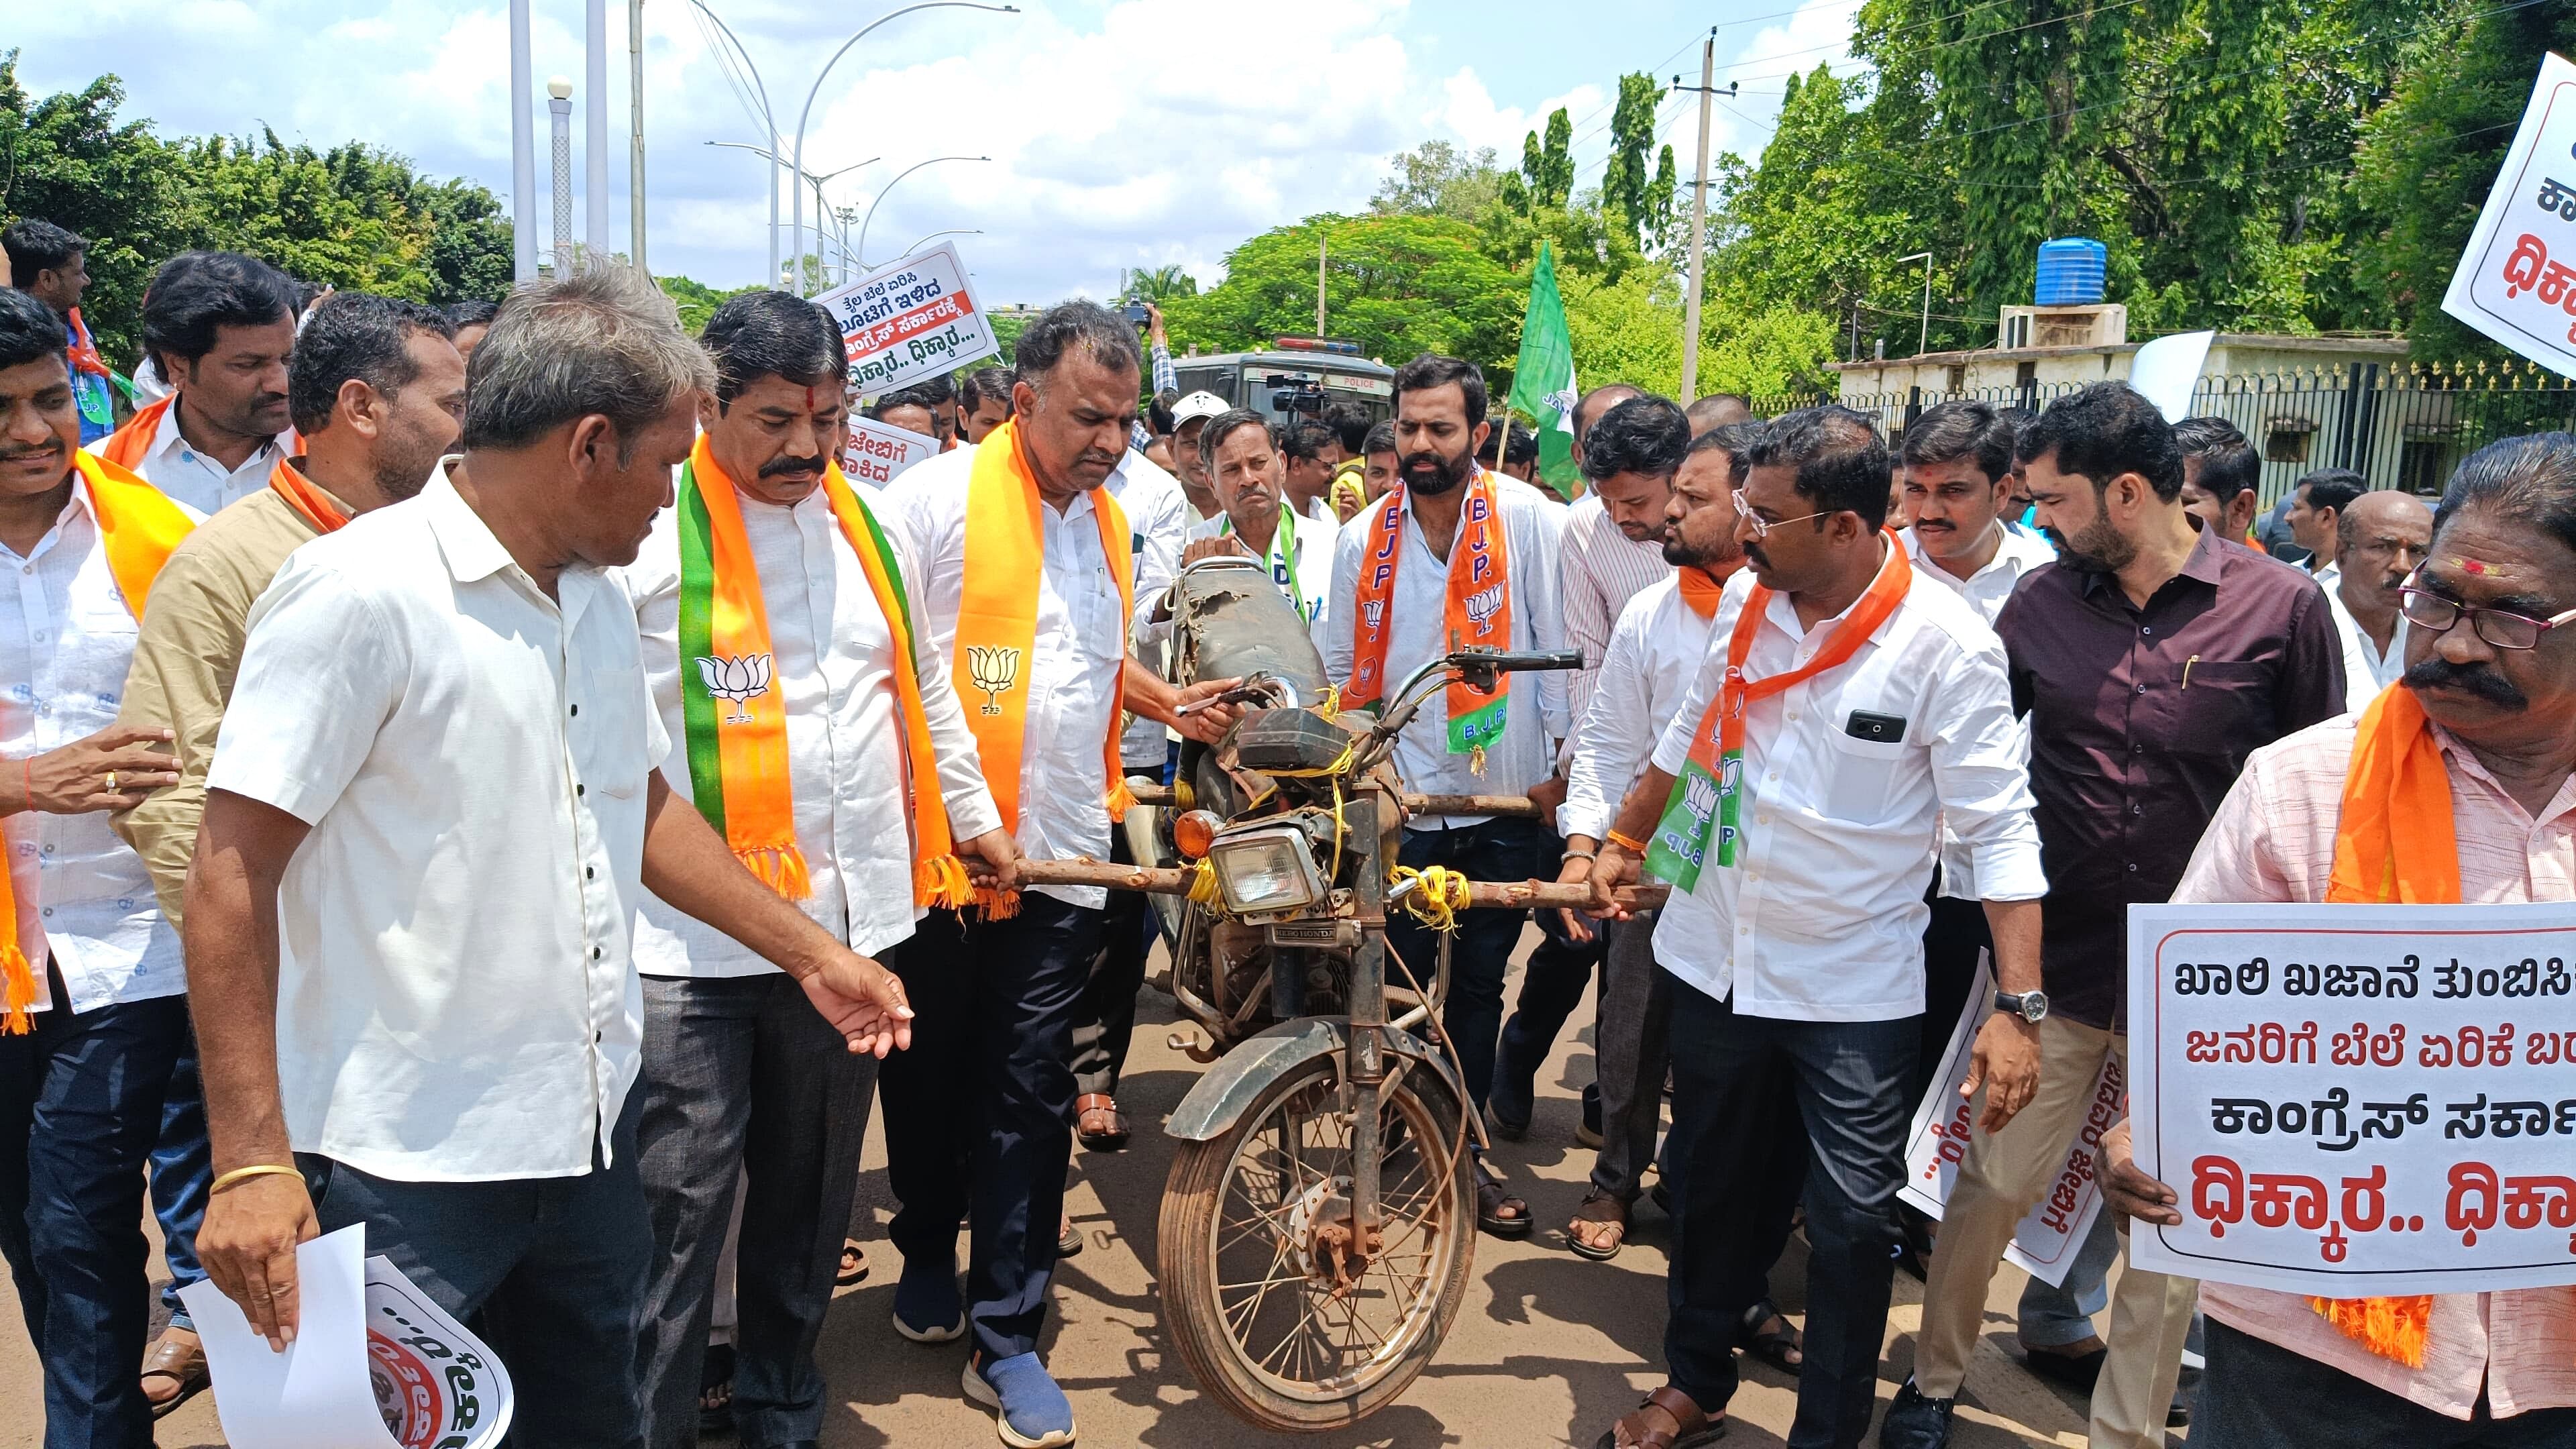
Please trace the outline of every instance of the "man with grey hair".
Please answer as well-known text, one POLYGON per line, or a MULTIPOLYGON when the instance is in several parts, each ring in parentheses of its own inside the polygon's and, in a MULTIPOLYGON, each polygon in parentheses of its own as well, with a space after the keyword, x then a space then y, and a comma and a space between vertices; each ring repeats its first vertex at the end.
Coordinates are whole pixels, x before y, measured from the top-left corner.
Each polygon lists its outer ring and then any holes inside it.
POLYGON ((852 1051, 886 1053, 910 1038, 902 987, 756 878, 657 771, 670 743, 646 689, 635 614, 606 570, 633 562, 688 447, 711 369, 662 296, 624 270, 599 270, 514 292, 471 361, 461 455, 442 459, 419 494, 298 549, 258 603, 213 762, 184 921, 216 1175, 197 1247, 210 1278, 281 1351, 298 1326, 297 1244, 349 1225, 459 1319, 490 1308, 485 1329, 518 1387, 516 1432, 531 1444, 627 1446, 640 1442, 636 1322, 653 1249, 634 1145, 642 1007, 628 930, 644 889, 785 968, 852 1051))
MULTIPOLYGON (((1018 338, 1012 417, 973 449, 934 457, 904 474, 886 493, 885 525, 927 598, 917 618, 923 640, 948 662, 996 805, 1029 860, 1105 859, 1126 797, 1117 738, 1122 707, 1212 744, 1237 713, 1213 699, 1238 680, 1204 681, 1182 691, 1127 661, 1135 535, 1108 482, 1129 456, 1141 364, 1133 327, 1096 304, 1074 301, 1049 310, 1018 338)), ((985 893, 980 913, 935 908, 889 959, 918 1004, 914 1049, 888 1062, 880 1078, 893 1189, 903 1205, 890 1232, 905 1261, 892 1306, 897 1331, 919 1343, 975 1339, 961 1382, 968 1397, 997 1411, 1005 1443, 1054 1447, 1075 1441, 1073 1410, 1035 1353, 1054 1265, 1074 1098, 1073 1033, 1103 934, 1104 890, 1044 885, 1018 894, 985 893), (972 1219, 967 1291, 957 1288, 956 1233, 972 1219)))

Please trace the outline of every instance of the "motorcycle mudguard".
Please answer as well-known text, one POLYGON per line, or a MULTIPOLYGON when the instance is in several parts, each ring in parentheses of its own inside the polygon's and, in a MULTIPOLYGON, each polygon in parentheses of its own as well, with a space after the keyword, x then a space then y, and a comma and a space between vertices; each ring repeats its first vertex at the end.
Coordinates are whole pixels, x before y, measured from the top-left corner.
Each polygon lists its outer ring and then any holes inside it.
MULTIPOLYGON (((1183 1140, 1208 1142, 1226 1133, 1269 1085, 1316 1058, 1347 1051, 1349 1024, 1335 1018, 1307 1017, 1274 1025, 1243 1040, 1214 1064, 1189 1091, 1164 1125, 1167 1135, 1183 1140)), ((1387 1050, 1433 1072, 1457 1104, 1468 1100, 1443 1053, 1400 1028, 1382 1028, 1387 1050)))

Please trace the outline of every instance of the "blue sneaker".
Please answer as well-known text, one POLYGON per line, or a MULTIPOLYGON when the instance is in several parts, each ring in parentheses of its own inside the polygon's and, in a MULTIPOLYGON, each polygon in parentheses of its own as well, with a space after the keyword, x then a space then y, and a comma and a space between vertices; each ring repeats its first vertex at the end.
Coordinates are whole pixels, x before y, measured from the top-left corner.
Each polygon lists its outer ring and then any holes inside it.
POLYGON ((892 1316, 896 1331, 915 1343, 940 1344, 961 1338, 966 1328, 965 1311, 952 1260, 927 1261, 917 1264, 908 1259, 896 1286, 892 1316))
POLYGON ((962 1389, 969 1400, 996 1411, 998 1436, 1013 1449, 1055 1449, 1075 1443, 1075 1421, 1069 1401, 1032 1351, 985 1363, 981 1351, 971 1355, 962 1377, 962 1389))

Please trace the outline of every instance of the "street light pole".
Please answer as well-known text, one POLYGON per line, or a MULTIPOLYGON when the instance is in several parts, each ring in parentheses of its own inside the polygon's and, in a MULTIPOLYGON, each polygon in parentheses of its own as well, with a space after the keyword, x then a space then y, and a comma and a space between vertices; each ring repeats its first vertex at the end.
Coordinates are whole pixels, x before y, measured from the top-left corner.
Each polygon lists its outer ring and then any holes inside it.
MULTIPOLYGON (((1685 404, 1698 395, 1698 358, 1704 278, 1705 231, 1712 102, 1717 95, 1735 96, 1739 83, 1732 83, 1722 91, 1713 86, 1715 26, 1704 44, 1702 82, 1696 89, 1699 96, 1698 146, 1689 240, 1684 316, 1683 355, 1680 394, 1685 404)), ((1676 74, 1673 87, 1677 92, 1685 89, 1676 74)))
MULTIPOLYGON (((824 183, 841 175, 876 163, 880 157, 868 159, 820 176, 803 172, 798 173, 813 189, 817 198, 818 218, 830 210, 822 187, 824 183)), ((718 148, 743 150, 770 160, 773 171, 787 163, 770 150, 744 143, 709 141, 706 145, 718 148)), ((845 221, 839 229, 841 234, 836 243, 844 259, 845 281, 847 263, 853 254, 848 246, 845 221)))
POLYGON ((571 274, 575 246, 572 235, 570 105, 571 83, 567 77, 555 76, 548 83, 552 144, 552 204, 554 275, 559 280, 571 274))
POLYGON ((1931 267, 1932 255, 1929 251, 1896 259, 1895 265, 1900 266, 1920 260, 1924 265, 1922 312, 1919 326, 1917 356, 1923 355, 1928 339, 1928 316, 1929 294, 1932 278, 1931 267))
POLYGON ((538 275, 536 179, 531 108, 533 83, 530 41, 530 0, 510 0, 510 85, 512 156, 512 213, 514 236, 514 282, 528 282, 538 275))
POLYGON ((585 54, 584 83, 589 93, 584 97, 585 133, 583 156, 585 207, 583 242, 593 258, 604 259, 613 253, 609 224, 606 0, 585 0, 585 54))
MULTIPOLYGON (((1017 6, 981 4, 973 0, 926 0, 890 12, 850 36, 827 60, 817 75, 799 116, 791 150, 793 170, 802 173, 802 146, 812 107, 832 67, 861 39, 878 27, 904 15, 932 8, 970 8, 998 13, 1018 13, 1017 6)), ((791 211, 791 248, 800 258, 802 246, 802 192, 797 192, 791 211)), ((804 295, 802 262, 797 267, 797 295, 804 295)))
MULTIPOLYGON (((768 252, 766 277, 781 277, 779 253, 779 164, 774 154, 779 142, 777 127, 763 80, 741 41, 703 0, 690 0, 705 21, 714 27, 722 44, 729 47, 749 77, 758 103, 757 120, 762 124, 770 149, 760 153, 771 157, 772 163, 769 169, 768 252)), ((520 5, 526 0, 513 0, 520 5)))
POLYGON ((926 235, 903 249, 898 256, 910 256, 917 252, 924 244, 941 236, 956 235, 980 235, 985 233, 980 229, 944 229, 926 235))
POLYGON ((885 198, 904 178, 929 165, 950 161, 971 161, 990 162, 990 156, 960 156, 932 157, 907 169, 888 182, 871 204, 861 226, 858 243, 858 251, 864 268, 865 241, 875 211, 885 198))
POLYGON ((630 224, 632 264, 638 273, 649 279, 650 275, 646 254, 646 160, 644 135, 643 0, 629 0, 631 121, 630 126, 630 224))

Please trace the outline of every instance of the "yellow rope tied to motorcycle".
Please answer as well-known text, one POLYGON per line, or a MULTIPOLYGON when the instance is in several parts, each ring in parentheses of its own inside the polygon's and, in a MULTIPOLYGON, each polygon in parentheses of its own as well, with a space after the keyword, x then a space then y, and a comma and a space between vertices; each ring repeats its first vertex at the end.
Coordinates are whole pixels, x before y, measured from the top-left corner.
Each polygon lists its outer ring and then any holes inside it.
POLYGON ((1409 880, 1419 883, 1400 900, 1401 908, 1432 929, 1450 933, 1457 928, 1456 913, 1471 905, 1469 879, 1460 871, 1435 865, 1420 870, 1399 866, 1390 871, 1391 881, 1399 887, 1409 880))
POLYGON ((1191 878, 1187 897, 1190 901, 1204 905, 1213 906, 1219 901, 1221 893, 1220 883, 1212 861, 1203 858, 1197 864, 1191 878))

